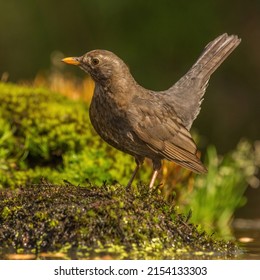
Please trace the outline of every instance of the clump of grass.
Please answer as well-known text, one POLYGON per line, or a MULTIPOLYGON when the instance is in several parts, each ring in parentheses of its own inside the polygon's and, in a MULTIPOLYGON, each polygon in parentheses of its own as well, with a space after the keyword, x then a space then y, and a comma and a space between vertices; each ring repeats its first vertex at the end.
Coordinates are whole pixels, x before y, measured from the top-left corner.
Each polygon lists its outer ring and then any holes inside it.
POLYGON ((218 156, 215 146, 208 146, 206 157, 208 172, 205 176, 197 176, 194 181, 194 185, 191 192, 187 192, 185 195, 186 199, 186 211, 192 209, 193 213, 192 218, 192 222, 199 223, 209 232, 217 232, 224 236, 230 236, 231 234, 230 226, 235 210, 246 203, 246 199, 244 196, 245 191, 248 186, 257 187, 259 186, 259 179, 257 176, 260 167, 259 160, 259 144, 257 141, 254 146, 245 140, 241 140, 234 151, 232 151, 224 156, 218 156))
POLYGON ((98 187, 89 184, 85 187, 75 186, 68 183, 64 185, 53 185, 47 182, 43 182, 38 185, 25 186, 15 190, 1 190, 0 195, 0 242, 2 251, 7 249, 9 253, 25 252, 39 254, 44 252, 59 251, 74 254, 74 258, 95 258, 104 254, 119 259, 147 259, 214 258, 233 258, 239 251, 233 242, 218 241, 200 230, 185 217, 177 213, 172 205, 164 200, 156 188, 151 194, 146 186, 142 185, 127 191, 123 185, 105 185, 98 187))

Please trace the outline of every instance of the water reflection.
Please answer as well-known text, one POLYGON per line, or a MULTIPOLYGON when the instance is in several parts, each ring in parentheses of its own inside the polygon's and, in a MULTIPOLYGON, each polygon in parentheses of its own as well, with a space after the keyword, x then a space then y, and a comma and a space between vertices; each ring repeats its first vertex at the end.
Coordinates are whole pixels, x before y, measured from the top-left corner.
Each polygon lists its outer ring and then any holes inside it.
POLYGON ((250 219, 236 219, 233 224, 235 237, 240 244, 241 248, 244 250, 244 254, 242 254, 238 257, 239 259, 254 260, 260 260, 260 219, 248 220, 250 219))

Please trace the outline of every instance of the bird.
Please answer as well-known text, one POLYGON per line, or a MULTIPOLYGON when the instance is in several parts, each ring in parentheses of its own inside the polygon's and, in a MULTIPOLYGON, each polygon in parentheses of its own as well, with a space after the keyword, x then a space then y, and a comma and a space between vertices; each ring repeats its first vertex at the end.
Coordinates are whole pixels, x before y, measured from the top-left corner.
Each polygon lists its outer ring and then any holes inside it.
POLYGON ((136 166, 126 187, 130 188, 136 175, 145 158, 151 159, 153 166, 153 173, 149 185, 149 189, 153 188, 155 181, 164 159, 171 161, 198 174, 206 174, 207 170, 198 156, 198 149, 189 131, 200 110, 204 95, 211 75, 240 43, 241 39, 236 35, 230 35, 226 33, 219 36, 207 44, 199 57, 185 75, 182 77, 167 90, 159 91, 148 90, 137 83, 125 62, 111 51, 99 49, 90 51, 80 57, 66 57, 62 61, 66 63, 78 66, 92 77, 95 83, 94 91, 89 110, 89 114, 92 125, 101 138, 116 149, 131 155, 135 158, 136 166))

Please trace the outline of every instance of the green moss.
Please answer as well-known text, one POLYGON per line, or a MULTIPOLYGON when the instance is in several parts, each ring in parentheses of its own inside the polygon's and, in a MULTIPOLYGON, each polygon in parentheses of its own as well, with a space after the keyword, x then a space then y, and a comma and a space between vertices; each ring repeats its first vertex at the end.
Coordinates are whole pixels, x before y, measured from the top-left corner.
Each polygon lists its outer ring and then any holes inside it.
MULTIPOLYGON (((69 180, 75 184, 84 183, 87 178, 99 184, 106 180, 111 182, 117 180, 125 185, 135 166, 134 160, 129 156, 118 151, 104 143, 94 131, 90 122, 88 115, 88 106, 79 102, 71 101, 61 95, 42 88, 36 88, 0 83, 0 187, 15 187, 25 183, 35 183, 39 182, 40 178, 44 177, 55 183, 61 183, 63 179, 69 180)), ((148 173, 142 172, 143 179, 148 177, 148 173)))
MULTIPOLYGON (((101 185, 105 182, 113 183, 118 182, 125 186, 135 166, 133 158, 109 146, 94 132, 88 116, 88 106, 80 102, 71 101, 63 96, 45 89, 0 83, 0 188, 15 188, 26 184, 30 185, 39 183, 45 177, 50 183, 61 184, 64 180, 83 185, 89 180, 97 185, 101 185)), ((241 141, 237 148, 232 152, 220 158, 214 147, 208 147, 207 152, 207 165, 209 171, 207 175, 195 176, 188 171, 169 163, 165 163, 162 171, 163 177, 157 179, 165 182, 161 189, 163 194, 167 200, 177 204, 183 213, 193 210, 192 221, 201 225, 209 232, 218 230, 222 235, 231 234, 229 224, 232 219, 235 209, 245 203, 243 195, 248 183, 255 187, 260 182, 256 175, 259 169, 259 147, 255 153, 252 145, 245 141, 241 141)), ((148 183, 153 168, 149 166, 138 173, 137 179, 148 183)), ((115 218, 118 210, 126 207, 124 199, 119 201, 116 209, 110 209, 110 215, 115 218)), ((150 218, 154 224, 158 224, 161 219, 157 215, 150 218)), ((92 209, 88 209, 88 215, 98 217, 98 213, 92 209)), ((132 199, 132 205, 139 208, 139 199, 132 199)), ((169 211, 170 204, 164 204, 165 211, 169 211)), ((56 220, 50 220, 50 225, 56 226, 56 220)), ((111 186, 110 190, 116 191, 117 187, 111 186)), ((141 236, 147 233, 137 232, 136 234, 141 236)), ((175 219, 174 213, 170 212, 171 218, 175 219)), ((4 215, 9 216, 7 207, 4 215)), ((75 219, 80 219, 79 215, 74 215, 75 219)), ((42 218, 35 216, 36 220, 42 218)), ((146 227, 145 222, 142 227, 146 227)))
POLYGON ((109 254, 112 258, 123 259, 160 259, 199 258, 227 258, 234 257, 238 252, 238 248, 231 242, 217 241, 198 229, 183 216, 177 213, 172 205, 165 202, 157 189, 150 194, 146 186, 140 185, 134 190, 126 191, 125 187, 118 185, 96 187, 90 184, 85 187, 74 186, 70 184, 64 185, 55 185, 45 182, 38 185, 25 186, 13 191, 4 190, 0 192, 0 242, 2 250, 7 249, 18 253, 22 248, 24 252, 32 252, 36 250, 39 255, 44 252, 57 251, 66 252, 72 258, 94 258, 109 254))

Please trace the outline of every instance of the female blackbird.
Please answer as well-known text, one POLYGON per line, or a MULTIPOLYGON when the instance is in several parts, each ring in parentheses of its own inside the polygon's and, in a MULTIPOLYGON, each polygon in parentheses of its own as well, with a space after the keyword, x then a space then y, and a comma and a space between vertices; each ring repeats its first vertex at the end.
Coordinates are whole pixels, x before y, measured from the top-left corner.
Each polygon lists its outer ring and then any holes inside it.
POLYGON ((197 173, 203 173, 208 172, 197 156, 197 148, 189 131, 193 122, 198 115, 203 98, 210 76, 239 44, 241 40, 236 36, 223 34, 208 44, 198 59, 188 72, 176 83, 166 91, 154 91, 143 88, 134 79, 125 63, 112 52, 104 50, 93 50, 80 57, 72 57, 64 58, 63 62, 70 64, 77 65, 91 76, 95 82, 95 88, 90 107, 90 119, 97 133, 108 143, 119 150, 134 156, 137 165, 127 186, 130 187, 135 176, 145 157, 152 160, 154 172, 149 185, 152 188, 161 165, 161 160, 166 159, 174 162, 197 173))

